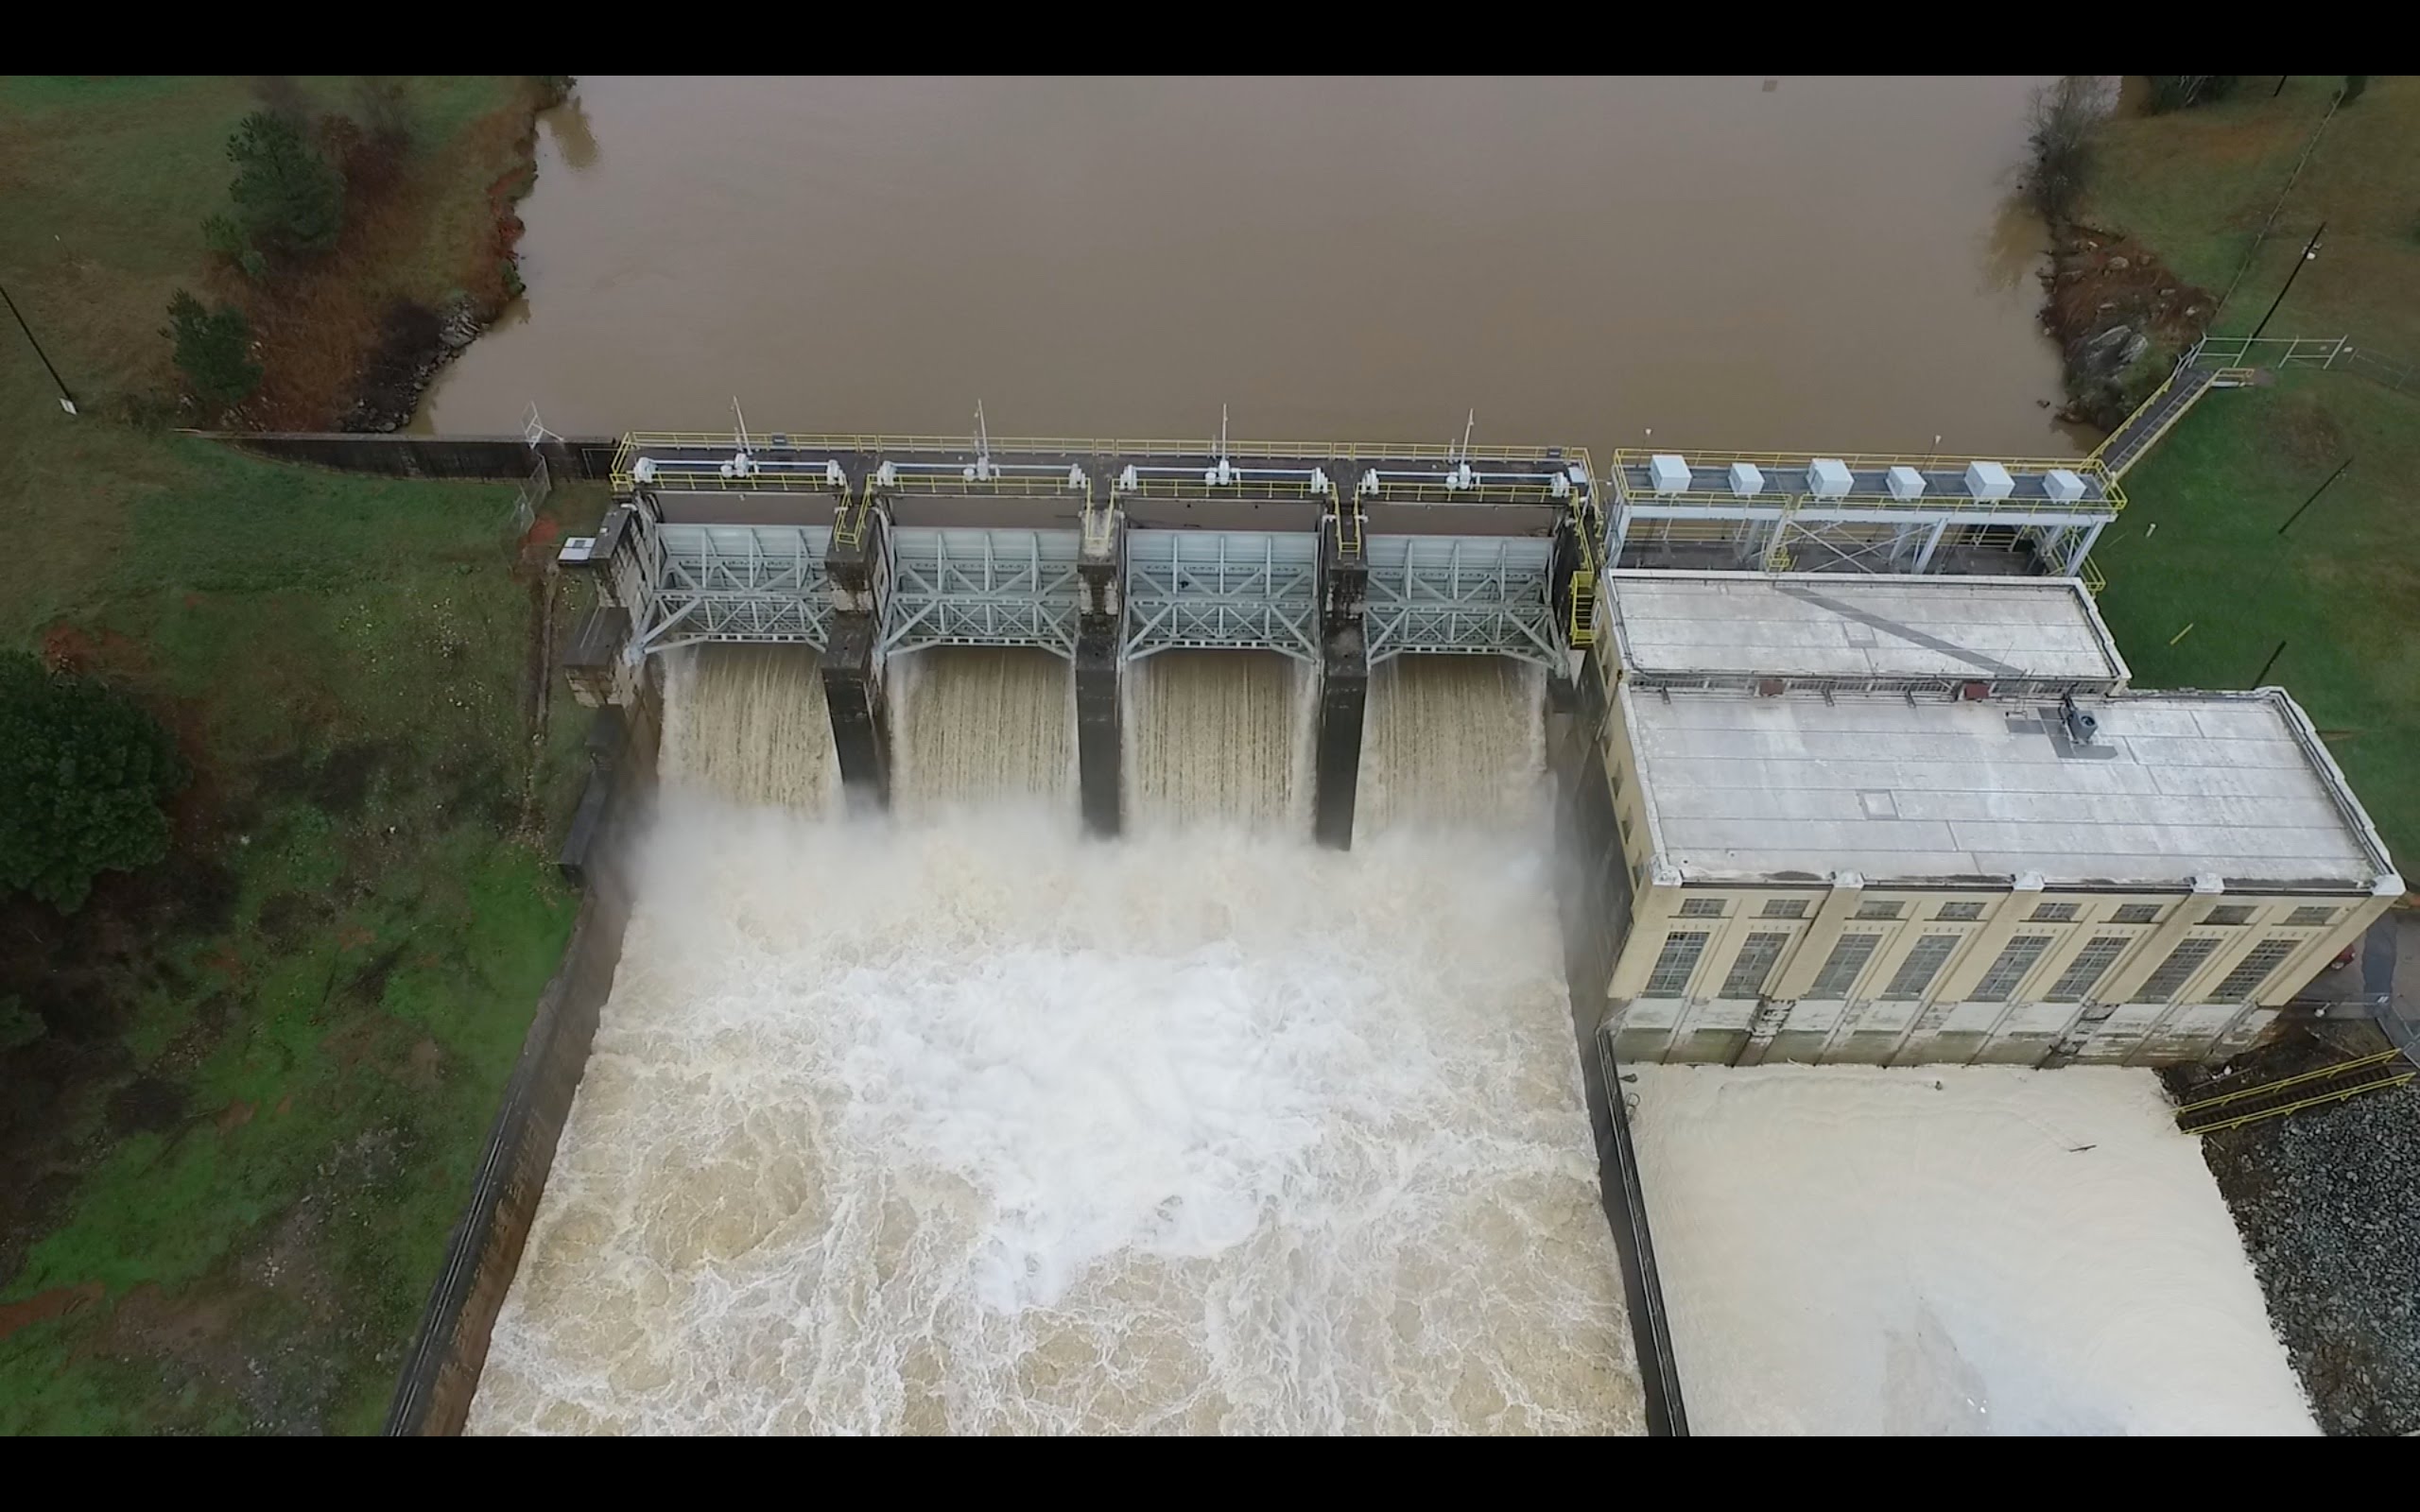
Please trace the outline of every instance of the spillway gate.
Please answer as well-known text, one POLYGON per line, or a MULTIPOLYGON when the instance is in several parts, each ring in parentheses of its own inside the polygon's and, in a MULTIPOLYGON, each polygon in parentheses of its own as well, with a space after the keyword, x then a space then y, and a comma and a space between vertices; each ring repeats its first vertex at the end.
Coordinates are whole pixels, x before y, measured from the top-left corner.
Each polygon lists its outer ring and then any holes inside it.
POLYGON ((796 644, 820 651, 843 780, 854 796, 887 803, 890 777, 882 668, 890 654, 940 645, 1036 647, 1068 660, 1074 668, 1084 815, 1097 833, 1119 827, 1122 669, 1140 659, 1179 650, 1267 650, 1296 660, 1321 679, 1314 830, 1326 844, 1348 846, 1369 671, 1397 655, 1466 654, 1511 656, 1567 679, 1575 652, 1589 644, 1606 530, 1587 452, 1576 447, 1499 448, 642 433, 623 438, 611 470, 617 502, 595 539, 567 549, 564 561, 597 573, 603 604, 571 658, 573 680, 593 702, 627 702, 647 657, 700 643, 796 644))

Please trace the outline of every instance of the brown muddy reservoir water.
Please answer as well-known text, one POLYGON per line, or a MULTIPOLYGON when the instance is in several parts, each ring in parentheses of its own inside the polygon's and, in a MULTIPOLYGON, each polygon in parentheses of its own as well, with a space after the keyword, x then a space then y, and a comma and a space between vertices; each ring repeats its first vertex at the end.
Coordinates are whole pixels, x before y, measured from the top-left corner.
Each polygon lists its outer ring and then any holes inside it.
POLYGON ((1646 427, 1678 446, 1927 450, 2060 455, 2077 449, 2051 421, 2058 356, 2035 321, 2043 230, 2011 204, 2030 78, 1300 79, 591 79, 544 123, 523 249, 529 298, 442 375, 418 424, 456 433, 516 429, 532 400, 558 432, 726 426, 735 393, 756 428, 960 433, 981 400, 994 434, 1210 435, 1225 404, 1237 436, 1448 439, 1476 408, 1478 441, 1635 445, 1646 427))

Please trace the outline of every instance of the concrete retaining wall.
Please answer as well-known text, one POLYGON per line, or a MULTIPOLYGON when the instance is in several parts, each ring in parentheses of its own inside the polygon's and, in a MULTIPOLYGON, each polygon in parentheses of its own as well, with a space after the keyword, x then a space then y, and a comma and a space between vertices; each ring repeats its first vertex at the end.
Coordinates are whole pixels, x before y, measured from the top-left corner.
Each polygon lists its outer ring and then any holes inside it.
POLYGON ((1630 881, 1622 857, 1599 734, 1605 713, 1600 682, 1591 668, 1583 670, 1571 706, 1548 714, 1547 747, 1557 787, 1558 889, 1569 995, 1586 1102, 1599 1155, 1601 1203, 1616 1242, 1649 1431, 1654 1436, 1686 1436, 1685 1416, 1618 1070, 1608 1038, 1600 1030, 1610 975, 1629 919, 1630 881))
POLYGON ((552 438, 533 447, 521 436, 469 436, 371 435, 348 433, 259 433, 195 431, 190 434, 279 460, 308 463, 342 471, 405 477, 517 480, 528 476, 537 459, 544 457, 555 481, 608 478, 617 439, 610 437, 552 438))
POLYGON ((385 1431, 398 1437, 459 1434, 479 1382, 496 1315, 512 1280, 592 1045, 599 1015, 614 982, 636 881, 632 854, 654 799, 657 725, 652 706, 601 712, 590 746, 590 782, 560 865, 584 891, 562 964, 544 992, 476 1170, 468 1207, 449 1239, 445 1259, 406 1360, 385 1431))

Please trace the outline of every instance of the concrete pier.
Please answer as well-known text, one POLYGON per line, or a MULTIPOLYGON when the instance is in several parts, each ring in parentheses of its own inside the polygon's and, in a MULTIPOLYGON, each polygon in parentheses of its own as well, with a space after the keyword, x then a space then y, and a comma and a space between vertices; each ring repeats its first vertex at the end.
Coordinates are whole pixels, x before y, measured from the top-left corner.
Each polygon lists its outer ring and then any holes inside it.
POLYGON ((1357 505, 1348 498, 1341 507, 1351 514, 1330 517, 1322 524, 1321 544, 1322 685, 1315 765, 1314 832, 1319 844, 1337 850, 1351 849, 1369 677, 1368 644, 1364 616, 1368 573, 1365 536, 1357 505))
POLYGON ((1122 663, 1123 607, 1120 587, 1122 523, 1114 513, 1101 532, 1089 532, 1077 566, 1083 592, 1074 655, 1081 814, 1088 834, 1113 838, 1122 830, 1122 663))
POLYGON ((880 654, 882 618, 880 560, 886 539, 885 513, 866 502, 841 506, 825 558, 833 603, 821 674, 842 782, 851 806, 888 809, 890 799, 890 739, 880 654))

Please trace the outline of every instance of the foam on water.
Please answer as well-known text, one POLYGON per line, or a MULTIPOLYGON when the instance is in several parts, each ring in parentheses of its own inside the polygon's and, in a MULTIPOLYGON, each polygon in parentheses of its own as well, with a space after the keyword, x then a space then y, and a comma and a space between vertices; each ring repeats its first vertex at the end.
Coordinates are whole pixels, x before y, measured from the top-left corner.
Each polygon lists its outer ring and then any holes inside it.
POLYGON ((1540 837, 1512 831, 1458 840, 1390 833, 1346 855, 1236 824, 1086 843, 1059 803, 855 823, 734 807, 717 796, 668 784, 615 986, 471 1414, 473 1431, 1638 1431, 1640 1400, 1575 1063, 1540 837))

